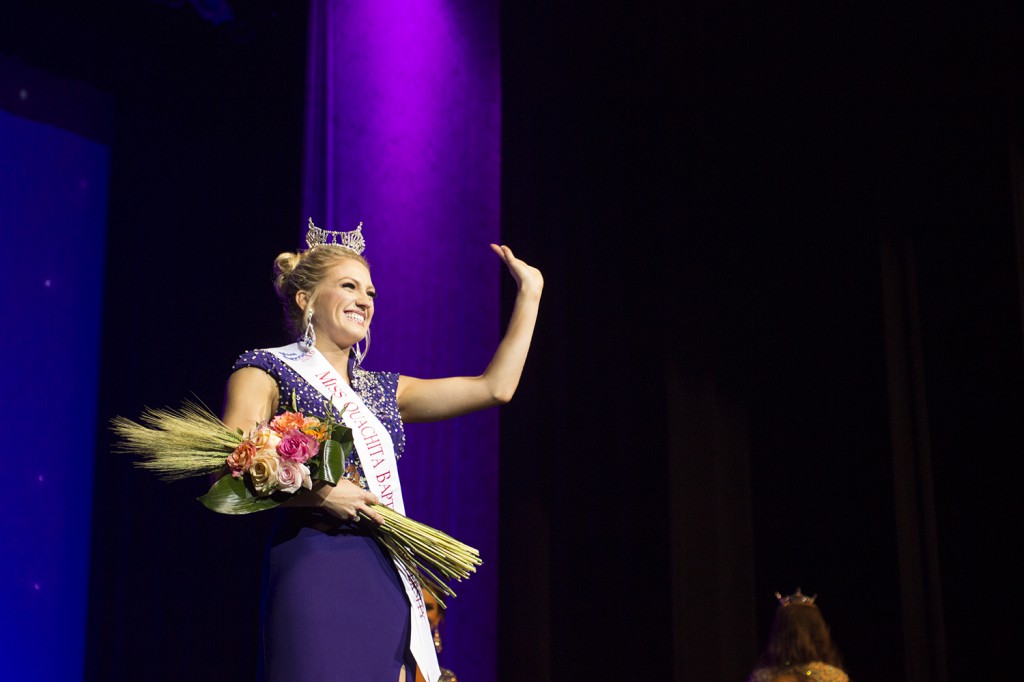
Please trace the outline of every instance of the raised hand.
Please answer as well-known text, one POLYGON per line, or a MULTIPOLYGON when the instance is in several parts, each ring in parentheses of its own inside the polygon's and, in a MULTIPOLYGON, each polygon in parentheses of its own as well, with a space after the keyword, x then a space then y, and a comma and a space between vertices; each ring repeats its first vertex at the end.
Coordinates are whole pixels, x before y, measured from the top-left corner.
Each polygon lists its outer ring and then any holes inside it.
POLYGON ((543 276, 540 270, 517 258, 509 247, 504 245, 490 244, 492 250, 501 257, 506 264, 520 291, 539 295, 543 287, 543 276))
POLYGON ((400 375, 396 397, 403 420, 407 422, 424 422, 445 419, 506 403, 511 399, 518 385, 530 345, 536 320, 544 282, 541 272, 516 257, 510 248, 504 245, 490 244, 492 250, 504 261, 518 288, 507 329, 491 361, 480 375, 424 379, 400 375))

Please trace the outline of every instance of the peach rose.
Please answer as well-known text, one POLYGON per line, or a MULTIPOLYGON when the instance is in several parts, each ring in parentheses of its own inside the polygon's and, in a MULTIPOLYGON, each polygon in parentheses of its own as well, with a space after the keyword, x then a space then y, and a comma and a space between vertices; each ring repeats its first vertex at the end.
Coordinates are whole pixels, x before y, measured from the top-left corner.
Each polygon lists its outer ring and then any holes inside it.
POLYGON ((279 474, 281 462, 276 453, 271 450, 261 450, 254 455, 249 468, 250 478, 257 495, 267 496, 276 491, 279 484, 279 474))
POLYGON ((266 424, 262 424, 254 431, 250 437, 250 439, 254 444, 256 450, 261 450, 265 448, 273 433, 266 424))
POLYGON ((254 441, 257 445, 256 449, 258 454, 262 452, 268 452, 276 455, 276 449, 281 439, 280 435, 268 429, 265 432, 258 441, 254 441))

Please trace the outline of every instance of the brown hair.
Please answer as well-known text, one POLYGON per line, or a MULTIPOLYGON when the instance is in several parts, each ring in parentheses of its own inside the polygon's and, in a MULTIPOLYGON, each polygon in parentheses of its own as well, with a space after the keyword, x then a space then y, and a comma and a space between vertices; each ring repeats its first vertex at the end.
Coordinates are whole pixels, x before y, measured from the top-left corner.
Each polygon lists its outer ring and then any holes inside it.
POLYGON ((322 245, 300 252, 285 252, 278 255, 274 263, 274 286, 283 308, 285 321, 290 332, 297 336, 302 332, 304 325, 305 310, 296 303, 296 294, 302 290, 310 293, 307 309, 312 305, 318 290, 329 270, 341 260, 349 259, 358 261, 369 269, 369 262, 362 256, 349 249, 334 245, 322 245))
POLYGON ((758 667, 770 667, 792 665, 801 665, 813 662, 820 662, 842 668, 842 663, 840 655, 832 640, 830 631, 818 607, 812 604, 781 605, 777 608, 767 644, 758 661, 758 667))

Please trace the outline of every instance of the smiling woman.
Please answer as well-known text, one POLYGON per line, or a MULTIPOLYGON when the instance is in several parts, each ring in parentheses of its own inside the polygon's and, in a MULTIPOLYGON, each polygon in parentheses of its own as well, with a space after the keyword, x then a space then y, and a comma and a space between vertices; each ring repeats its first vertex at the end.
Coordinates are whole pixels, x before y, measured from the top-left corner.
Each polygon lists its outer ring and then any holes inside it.
POLYGON ((297 342, 286 347, 251 351, 239 357, 229 381, 223 422, 246 433, 282 410, 292 409, 323 419, 328 411, 352 430, 354 448, 344 463, 346 477, 333 486, 320 481, 282 504, 264 569, 262 669, 267 680, 365 680, 375 682, 414 681, 414 670, 433 682, 441 677, 420 584, 399 560, 395 562, 374 542, 373 525, 385 522, 373 505, 381 503, 401 513, 406 511, 396 462, 405 448, 404 422, 445 419, 507 402, 516 390, 531 341, 544 280, 539 271, 516 258, 507 246, 490 245, 516 280, 518 293, 508 329, 486 369, 478 376, 425 379, 363 369, 376 293, 362 248, 362 232, 327 232, 310 223, 307 251, 280 254, 275 262, 275 287, 297 342), (332 647, 311 647, 306 640, 312 631, 346 644, 346 656, 338 656, 332 647))
POLYGON ((363 243, 360 227, 346 234, 358 234, 358 238, 352 238, 349 245, 320 243, 328 233, 315 225, 310 218, 308 239, 311 245, 332 246, 336 248, 312 249, 301 254, 288 252, 280 254, 275 261, 275 288, 284 308, 284 314, 292 334, 314 337, 318 326, 326 333, 330 325, 330 314, 339 312, 361 322, 362 332, 355 341, 343 339, 334 346, 346 348, 368 337, 370 320, 376 291, 371 281, 368 262, 361 254, 363 243), (317 300, 322 297, 328 302, 317 309, 317 300))
MULTIPOLYGON (((317 346, 324 353, 332 354, 352 347, 369 338, 369 325, 373 315, 373 304, 376 294, 365 261, 342 257, 336 264, 328 268, 321 283, 311 292, 303 290, 296 293, 295 302, 305 313, 306 326, 303 333, 308 345, 315 345, 318 330, 324 343, 317 346)), ((361 362, 366 353, 365 349, 355 351, 361 362)))

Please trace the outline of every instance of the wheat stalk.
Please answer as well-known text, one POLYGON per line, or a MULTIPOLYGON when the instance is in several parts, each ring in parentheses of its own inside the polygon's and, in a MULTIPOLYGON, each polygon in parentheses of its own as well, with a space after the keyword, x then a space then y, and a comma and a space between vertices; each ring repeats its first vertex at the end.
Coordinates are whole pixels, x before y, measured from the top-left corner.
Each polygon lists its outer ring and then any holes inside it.
POLYGON ((231 429, 200 403, 186 401, 180 409, 164 408, 144 408, 140 416, 141 424, 120 416, 111 419, 111 429, 123 439, 112 447, 114 451, 139 455, 142 459, 133 463, 138 467, 156 472, 161 479, 172 481, 215 472, 223 466, 227 455, 242 442, 243 437, 240 431, 231 429))
MULTIPOLYGON (((226 458, 244 439, 243 431, 229 428, 202 403, 185 401, 180 409, 162 408, 144 408, 140 416, 140 423, 121 417, 111 418, 111 428, 123 440, 112 447, 114 451, 134 454, 140 457, 135 466, 155 472, 160 479, 172 481, 213 473, 224 467, 226 458)), ((414 520, 386 506, 377 504, 372 507, 386 519, 383 525, 367 522, 381 544, 444 606, 443 596, 457 596, 446 581, 467 579, 483 563, 477 550, 432 527, 414 520)))

